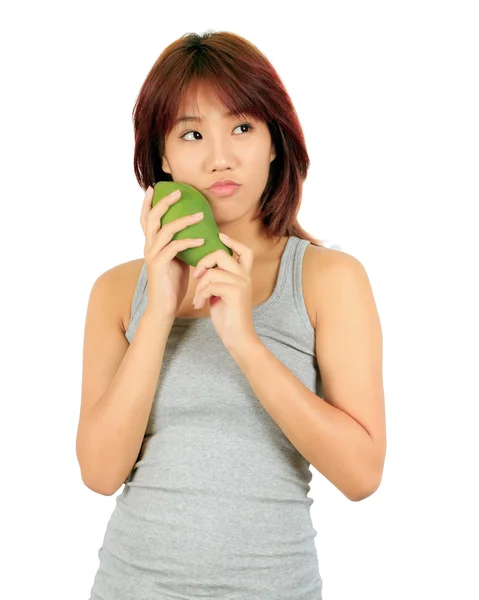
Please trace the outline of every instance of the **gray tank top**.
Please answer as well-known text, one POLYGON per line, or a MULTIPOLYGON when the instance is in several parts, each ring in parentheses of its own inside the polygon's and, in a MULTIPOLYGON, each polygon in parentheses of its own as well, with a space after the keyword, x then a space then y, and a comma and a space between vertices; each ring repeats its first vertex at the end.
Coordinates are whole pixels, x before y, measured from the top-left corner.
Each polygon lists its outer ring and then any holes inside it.
MULTIPOLYGON (((182 317, 175 320, 167 342, 161 372, 140 454, 119 495, 98 553, 99 563, 89 600, 197 600, 201 598, 215 598, 223 600, 322 600, 322 585, 314 539, 317 534, 310 517, 310 507, 314 501, 308 494, 312 477, 309 463, 294 447, 254 394, 246 378, 219 338, 210 317, 192 318, 182 317)), ((315 333, 308 316, 302 290, 303 255, 310 241, 291 236, 282 254, 277 281, 272 296, 252 310, 255 330, 266 347, 311 391, 322 395, 321 380, 315 354, 315 333)), ((131 321, 125 335, 131 343, 147 301, 146 267, 143 263, 133 300, 131 321)))

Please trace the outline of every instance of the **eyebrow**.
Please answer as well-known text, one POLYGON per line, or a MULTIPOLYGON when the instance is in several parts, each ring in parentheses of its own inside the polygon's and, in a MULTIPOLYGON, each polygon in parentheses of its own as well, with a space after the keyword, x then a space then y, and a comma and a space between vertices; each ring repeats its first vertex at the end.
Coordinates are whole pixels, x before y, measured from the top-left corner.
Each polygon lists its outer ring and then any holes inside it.
MULTIPOLYGON (((201 117, 190 115, 183 115, 179 117, 174 121, 174 127, 181 123, 193 122, 197 122, 201 123, 202 121, 201 117)), ((222 112, 222 116, 226 118, 230 118, 230 117, 235 115, 236 114, 232 111, 227 111, 223 113, 222 112)))

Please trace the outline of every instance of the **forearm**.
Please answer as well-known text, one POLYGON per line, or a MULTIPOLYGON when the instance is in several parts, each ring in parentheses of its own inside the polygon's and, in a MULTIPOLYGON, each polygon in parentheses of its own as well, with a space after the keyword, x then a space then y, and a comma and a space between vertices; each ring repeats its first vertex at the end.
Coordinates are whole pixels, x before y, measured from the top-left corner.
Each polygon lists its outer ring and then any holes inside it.
POLYGON ((112 494, 120 487, 133 467, 141 448, 162 366, 164 353, 171 328, 171 322, 159 322, 145 313, 140 320, 135 335, 109 387, 101 398, 84 417, 77 444, 83 479, 90 488, 105 494, 112 494))
POLYGON ((376 476, 376 455, 373 440, 362 426, 347 414, 329 404, 305 386, 259 339, 242 350, 232 355, 248 380, 254 393, 267 411, 302 456, 307 460, 348 498, 353 500, 363 499, 374 491, 376 476))

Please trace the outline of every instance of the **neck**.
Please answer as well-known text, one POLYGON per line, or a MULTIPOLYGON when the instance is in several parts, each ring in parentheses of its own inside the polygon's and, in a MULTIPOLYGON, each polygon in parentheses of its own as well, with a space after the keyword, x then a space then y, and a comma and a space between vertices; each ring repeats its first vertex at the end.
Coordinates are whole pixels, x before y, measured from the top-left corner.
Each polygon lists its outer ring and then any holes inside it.
MULTIPOLYGON (((234 239, 252 249, 255 261, 265 257, 277 244, 281 242, 282 237, 269 238, 263 230, 256 226, 255 222, 249 228, 240 223, 233 223, 218 223, 218 227, 221 233, 224 233, 234 239)), ((236 252, 233 257, 237 258, 236 252)))

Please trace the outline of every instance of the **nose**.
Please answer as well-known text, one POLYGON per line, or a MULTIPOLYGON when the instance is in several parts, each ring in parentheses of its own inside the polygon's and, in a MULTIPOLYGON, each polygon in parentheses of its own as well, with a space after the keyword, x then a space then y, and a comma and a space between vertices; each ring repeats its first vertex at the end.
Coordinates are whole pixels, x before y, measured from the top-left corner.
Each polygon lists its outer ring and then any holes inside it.
POLYGON ((221 134, 214 136, 210 136, 208 143, 208 149, 207 153, 210 164, 211 167, 219 171, 222 171, 233 165, 234 159, 233 140, 228 139, 228 137, 221 134))

